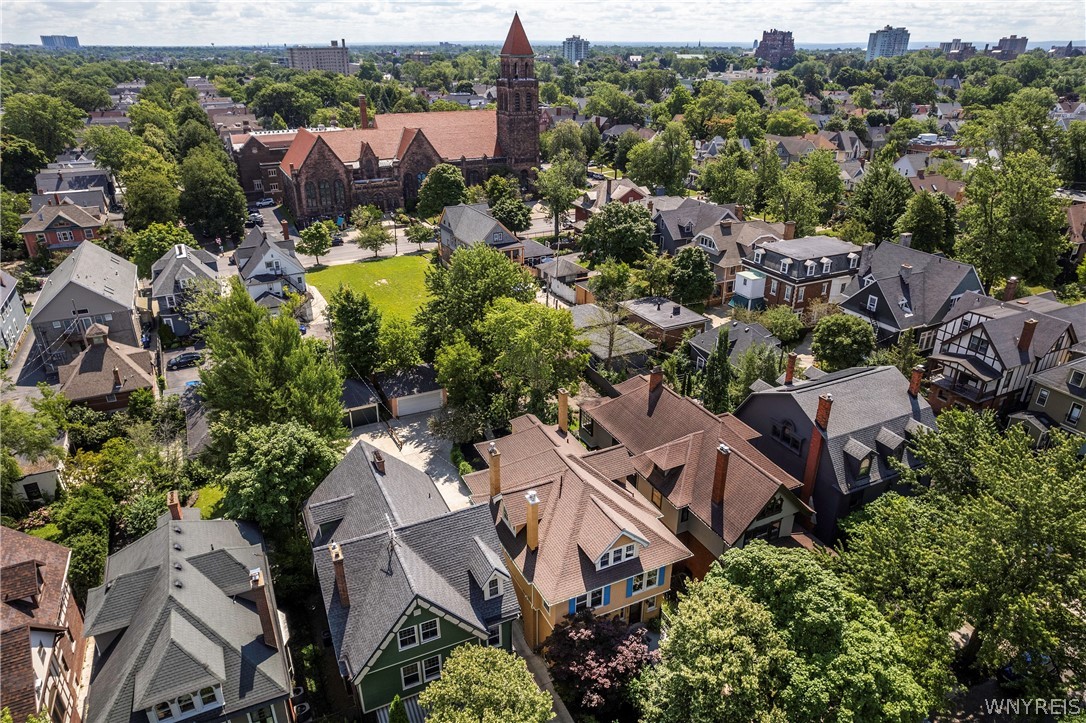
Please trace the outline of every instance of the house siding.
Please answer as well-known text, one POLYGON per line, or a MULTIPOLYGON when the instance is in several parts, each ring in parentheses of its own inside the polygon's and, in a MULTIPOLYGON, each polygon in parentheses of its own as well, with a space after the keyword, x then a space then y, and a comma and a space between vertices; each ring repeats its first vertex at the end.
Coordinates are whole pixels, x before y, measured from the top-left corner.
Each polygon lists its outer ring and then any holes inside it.
POLYGON ((33 327, 39 349, 48 349, 51 355, 51 363, 61 365, 70 361, 85 347, 81 332, 92 323, 100 323, 109 329, 108 338, 112 341, 131 346, 140 346, 140 321, 135 306, 136 289, 132 289, 133 305, 127 307, 99 295, 85 288, 71 284, 47 306, 34 312, 33 327), (80 330, 70 335, 66 342, 61 339, 73 322, 72 310, 73 304, 80 309, 87 309, 87 313, 79 316, 80 330), (110 314, 113 319, 105 320, 105 314, 110 314), (54 328, 54 322, 60 322, 60 328, 54 328))

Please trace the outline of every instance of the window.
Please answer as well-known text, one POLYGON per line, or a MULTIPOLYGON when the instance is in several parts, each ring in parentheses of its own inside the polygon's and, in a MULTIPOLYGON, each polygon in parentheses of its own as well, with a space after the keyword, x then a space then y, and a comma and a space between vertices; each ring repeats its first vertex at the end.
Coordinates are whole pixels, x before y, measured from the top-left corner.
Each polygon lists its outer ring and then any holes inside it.
POLYGON ((659 509, 662 507, 662 496, 659 490, 653 488, 650 496, 652 504, 659 509))
POLYGON ((502 594, 502 588, 501 579, 494 577, 489 580, 487 590, 487 599, 496 597, 502 594))
POLYGON ((610 566, 611 554, 610 552, 606 552, 600 559, 597 565, 597 569, 605 568, 610 566))
POLYGON ((59 231, 56 233, 58 242, 71 242, 74 240, 73 233, 70 231, 59 231))
POLYGON ((580 429, 590 436, 594 434, 594 427, 593 420, 589 414, 584 410, 580 410, 580 429))
POLYGON ((919 350, 925 350, 934 346, 936 331, 933 330, 922 332, 919 338, 919 350))
POLYGON ((84 229, 84 235, 85 239, 95 239, 95 233, 94 229, 84 229))
POLYGON ((263 192, 263 183, 262 179, 253 179, 253 192, 263 192))
POLYGON ((401 667, 401 673, 402 687, 405 689, 419 685, 422 681, 418 662, 401 667))
POLYGON ((1077 425, 1077 424, 1081 418, 1083 406, 1079 403, 1073 403, 1068 412, 1066 418, 1067 423, 1073 425, 1077 425))
POLYGON ((759 539, 769 541, 777 539, 780 533, 780 520, 778 520, 766 525, 751 529, 745 532, 743 539, 744 544, 753 540, 759 539))
POLYGON ((44 498, 39 487, 38 483, 25 483, 23 486, 27 499, 33 501, 44 498))
POLYGON ((989 345, 987 340, 978 334, 970 337, 967 344, 968 350, 982 356, 988 353, 989 345))
POLYGON ((318 183, 319 197, 320 207, 327 207, 331 205, 332 201, 332 196, 329 182, 326 180, 320 180, 318 183))
POLYGON ((182 714, 195 710, 196 706, 195 702, 191 694, 183 694, 177 698, 178 706, 182 714))
POLYGON ((791 301, 792 297, 792 293, 793 287, 789 284, 784 285, 783 298, 786 301, 791 301))
POLYGON ((46 234, 42 233, 37 233, 35 236, 36 240, 39 244, 41 243, 45 243, 47 240, 46 234))
POLYGON ((611 564, 617 564, 622 562, 623 556, 621 549, 616 549, 611 552, 611 564))
POLYGON ((157 720, 161 721, 170 719, 172 716, 172 709, 169 702, 163 702, 165 703, 160 703, 155 706, 155 713, 157 720))
POLYGON ((780 263, 779 269, 781 273, 788 273, 790 263, 790 259, 782 259, 780 263))
POLYGON ((106 402, 111 403, 116 401, 116 395, 114 394, 107 394, 105 398, 106 402))
POLYGON ((690 516, 690 512, 688 507, 684 507, 680 513, 680 522, 685 522, 689 521, 690 516))
POLYGON ((873 312, 877 309, 878 301, 878 297, 875 295, 869 295, 867 299, 866 306, 866 310, 873 312))
POLYGON ((1086 373, 1077 370, 1072 372, 1069 382, 1071 386, 1079 387, 1079 388, 1083 387, 1083 383, 1086 378, 1086 373))
POLYGON ((280 189, 279 185, 277 181, 270 181, 267 190, 270 192, 278 192, 280 189))
POLYGON ((761 510, 756 519, 762 519, 779 514, 783 508, 783 497, 780 495, 776 495, 773 499, 768 502, 761 510))
POLYGON ((111 313, 104 314, 104 318, 106 322, 111 322, 113 317, 111 313))
POLYGON ((705 236, 699 236, 698 239, 699 246, 703 248, 714 252, 719 251, 714 241, 705 236))
POLYGON ((1037 406, 1041 407, 1045 406, 1049 397, 1049 390, 1041 388, 1038 392, 1036 402, 1037 406))
POLYGON ((504 238, 504 232, 498 231, 493 233, 493 242, 498 243, 503 242, 504 238))
POLYGON ((62 322, 58 321, 53 321, 51 326, 55 329, 59 329, 62 328, 62 322))
POLYGON ((829 284, 830 283, 826 282, 821 285, 821 292, 820 292, 822 296, 825 296, 829 290, 829 284))
POLYGON ((778 294, 779 283, 776 279, 771 280, 770 289, 770 293, 774 295, 778 294))
POLYGON ((806 276, 810 277, 815 275, 816 268, 816 264, 813 262, 809 262, 806 266, 806 276))
POLYGON ((803 301, 805 296, 805 287, 801 286, 797 288, 797 293, 796 298, 797 302, 799 301, 803 301))
POLYGON ((521 111, 521 98, 519 93, 514 93, 514 111, 521 111))
POLYGON ((440 677, 441 671, 441 657, 438 655, 422 660, 423 679, 428 682, 440 677))
POLYGON ((398 635, 399 649, 402 650, 418 645, 418 641, 416 628, 413 626, 399 630, 398 635))
POLYGON ((761 249, 755 251, 753 258, 754 263, 761 264, 764 253, 761 249))
POLYGON ((589 593, 589 607, 598 607, 603 605, 604 597, 602 588, 594 590, 589 593))
POLYGON ((858 477, 865 477, 869 475, 870 471, 871 461, 870 455, 863 459, 860 463, 858 473, 858 477))
POLYGON ((794 434, 794 425, 789 421, 785 421, 779 425, 774 423, 771 428, 771 436, 790 448, 794 452, 799 454, 802 444, 802 440, 794 434))
POLYGON ((831 272, 832 262, 828 260, 823 262, 822 273, 827 274, 831 272))
POLYGON ((440 635, 439 621, 435 619, 433 620, 425 621, 420 626, 421 642, 427 642, 438 639, 440 635))
POLYGON ((200 689, 199 694, 202 706, 210 706, 217 703, 217 697, 215 689, 211 687, 200 689))
POLYGON ((636 556, 636 546, 633 544, 629 544, 625 546, 625 559, 631 559, 636 556))
POLYGON ((174 309, 176 305, 176 298, 172 295, 166 295, 166 305, 168 309, 174 309))
POLYGON ((334 201, 337 207, 341 207, 345 205, 345 190, 343 182, 337 179, 333 184, 334 201))
POLYGON ((655 587, 662 582, 659 575, 659 570, 654 569, 634 576, 632 579, 631 591, 635 593, 647 589, 655 587))
POLYGON ((645 601, 646 607, 646 611, 651 612, 656 610, 657 604, 657 597, 653 596, 645 601))
POLYGON ((855 254, 848 254, 849 264, 849 269, 856 269, 858 266, 858 262, 859 256, 855 254))
POLYGON ((316 207, 318 202, 317 195, 316 184, 310 181, 305 184, 306 206, 311 209, 316 207))
POLYGON ((497 625, 488 627, 487 646, 500 647, 502 639, 501 634, 501 626, 497 625))

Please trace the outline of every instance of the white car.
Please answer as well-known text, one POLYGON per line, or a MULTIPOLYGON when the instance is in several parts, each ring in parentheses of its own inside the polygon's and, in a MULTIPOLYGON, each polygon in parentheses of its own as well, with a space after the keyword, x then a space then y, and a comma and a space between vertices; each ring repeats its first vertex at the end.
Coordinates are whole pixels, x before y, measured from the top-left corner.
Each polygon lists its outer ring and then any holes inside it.
POLYGON ((265 197, 261 199, 255 203, 255 208, 261 208, 274 207, 276 204, 274 199, 265 197))

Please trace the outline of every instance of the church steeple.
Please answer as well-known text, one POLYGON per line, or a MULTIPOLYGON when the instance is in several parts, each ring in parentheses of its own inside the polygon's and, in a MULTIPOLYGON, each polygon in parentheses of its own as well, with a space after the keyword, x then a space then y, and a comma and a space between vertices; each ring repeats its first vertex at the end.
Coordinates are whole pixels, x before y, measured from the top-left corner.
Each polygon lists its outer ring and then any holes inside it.
POLYGON ((539 162, 538 84, 534 70, 534 53, 520 20, 519 15, 515 14, 500 55, 500 75, 497 81, 497 127, 499 144, 508 164, 523 175, 539 162))

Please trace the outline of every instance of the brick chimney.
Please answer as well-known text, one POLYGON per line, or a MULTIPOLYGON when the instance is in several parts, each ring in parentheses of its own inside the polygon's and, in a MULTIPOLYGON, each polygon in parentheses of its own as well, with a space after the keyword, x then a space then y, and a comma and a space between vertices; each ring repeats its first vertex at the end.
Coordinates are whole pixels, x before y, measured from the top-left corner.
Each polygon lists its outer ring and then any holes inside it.
POLYGON ((284 240, 289 240, 289 223, 287 219, 281 219, 281 227, 284 240))
POLYGON ((1019 283, 1019 279, 1015 276, 1011 276, 1007 281, 1002 297, 1002 301, 1012 301, 1015 297, 1019 283))
POLYGON ((717 452, 714 473, 714 479, 712 491, 712 503, 716 505, 722 506, 723 504, 727 473, 731 454, 730 449, 722 440, 717 448, 717 452))
POLYGON ((528 548, 533 551, 538 548, 538 514, 539 498, 536 490, 531 490, 524 496, 527 502, 526 533, 526 540, 528 548))
POLYGON ((344 558, 340 545, 333 540, 329 545, 330 556, 334 567, 336 585, 339 599, 342 607, 350 607, 349 595, 344 566, 344 558))
POLYGON ((1019 338, 1017 348, 1021 351, 1027 351, 1032 342, 1038 321, 1031 318, 1024 322, 1021 334, 1019 338))
POLYGON ((655 366, 651 371, 649 377, 649 393, 655 392, 661 385, 663 380, 663 374, 661 366, 655 366))
POLYGON ((362 94, 358 96, 358 104, 360 112, 360 128, 368 128, 369 126, 368 107, 366 95, 362 94))
POLYGON ((495 443, 491 442, 488 448, 490 478, 490 494, 491 498, 498 496, 501 492, 501 453, 497 448, 495 443))
POLYGON ((798 356, 797 352, 788 352, 787 358, 784 383, 786 386, 792 384, 794 378, 796 363, 798 356))
POLYGON ((564 388, 560 388, 557 393, 558 413, 558 427, 563 434, 568 433, 569 421, 569 395, 568 390, 564 388))
POLYGON ((917 178, 920 179, 924 179, 925 177, 925 170, 920 168, 917 172, 917 178))
POLYGON ((806 462, 802 488, 800 496, 803 502, 810 504, 817 478, 820 461, 826 435, 826 430, 832 405, 832 395, 828 394, 820 395, 814 424, 812 428, 811 439, 806 462))
POLYGON ((278 648, 274 617, 269 600, 262 569, 258 567, 250 570, 251 591, 255 593, 254 601, 256 605, 263 633, 263 639, 266 645, 273 648, 278 648))
POLYGON ((374 467, 379 474, 384 475, 385 473, 385 459, 379 450, 374 450, 372 457, 374 467))
POLYGON ((795 231, 796 223, 793 221, 786 221, 784 224, 784 240, 790 240, 794 239, 795 235, 795 231))
POLYGON ((923 365, 918 364, 912 368, 911 372, 910 381, 908 392, 913 398, 917 398, 919 393, 921 383, 925 369, 923 365))
POLYGON ((167 505, 172 520, 183 520, 183 515, 182 508, 177 490, 169 490, 167 497, 167 505))
POLYGON ((745 206, 741 204, 737 204, 735 207, 735 216, 740 222, 745 221, 745 206))
POLYGON ((114 387, 121 387, 121 379, 118 368, 114 366, 113 370, 113 375, 114 387))

